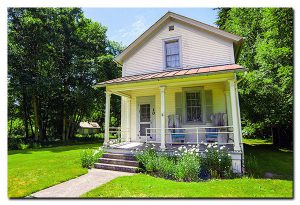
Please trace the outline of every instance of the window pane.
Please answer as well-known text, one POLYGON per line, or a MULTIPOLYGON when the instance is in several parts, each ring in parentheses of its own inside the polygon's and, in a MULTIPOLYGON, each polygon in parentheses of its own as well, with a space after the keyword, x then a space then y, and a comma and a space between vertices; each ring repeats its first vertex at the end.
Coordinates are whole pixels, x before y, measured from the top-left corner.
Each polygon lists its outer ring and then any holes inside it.
POLYGON ((197 92, 190 92, 186 93, 186 105, 187 121, 190 122, 198 122, 202 121, 201 114, 201 104, 200 93, 199 91, 197 92))
POLYGON ((178 67, 180 66, 179 49, 179 45, 178 40, 174 41, 168 42, 165 43, 166 57, 166 67, 178 67))
MULTIPOLYGON (((146 136, 146 128, 150 128, 150 124, 140 124, 140 136, 146 136)), ((148 132, 150 132, 149 130, 148 132)))
POLYGON ((140 106, 140 122, 150 122, 150 104, 143 104, 141 105, 140 106))

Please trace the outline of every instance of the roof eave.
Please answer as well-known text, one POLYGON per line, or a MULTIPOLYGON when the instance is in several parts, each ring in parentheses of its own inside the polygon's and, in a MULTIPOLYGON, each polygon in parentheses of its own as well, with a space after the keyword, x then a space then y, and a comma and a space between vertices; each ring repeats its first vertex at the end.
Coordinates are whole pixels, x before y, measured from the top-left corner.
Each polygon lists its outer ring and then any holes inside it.
POLYGON ((228 70, 222 71, 213 71, 206 73, 201 73, 186 75, 172 76, 168 77, 156 78, 150 79, 152 78, 146 79, 132 81, 111 83, 105 83, 101 84, 101 83, 95 85, 96 88, 100 88, 105 87, 108 85, 115 85, 128 84, 141 82, 150 81, 158 81, 166 79, 172 79, 185 78, 199 76, 204 76, 216 74, 231 73, 235 73, 245 71, 248 69, 246 68, 240 67, 242 68, 228 70))

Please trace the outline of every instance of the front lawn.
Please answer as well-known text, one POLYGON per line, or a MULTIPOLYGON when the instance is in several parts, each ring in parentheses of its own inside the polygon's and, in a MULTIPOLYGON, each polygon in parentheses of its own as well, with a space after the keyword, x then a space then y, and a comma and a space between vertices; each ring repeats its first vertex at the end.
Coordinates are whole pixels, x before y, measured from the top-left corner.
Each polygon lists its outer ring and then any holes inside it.
POLYGON ((189 183, 185 182, 177 182, 160 178, 157 178, 142 174, 136 174, 138 175, 120 177, 109 182, 83 195, 82 197, 91 198, 292 198, 292 181, 282 180, 256 179, 248 179, 248 178, 224 180, 213 180, 206 182, 193 182, 189 183))
POLYGON ((30 195, 30 194, 40 190, 71 179, 81 175, 87 173, 87 169, 81 168, 80 153, 83 149, 92 148, 98 148, 101 144, 84 144, 86 145, 63 146, 51 148, 34 149, 10 151, 8 153, 8 196, 11 198, 24 197, 30 195))
POLYGON ((89 192, 83 195, 82 197, 89 198, 145 198, 149 197, 154 198, 232 198, 293 198, 293 151, 275 149, 269 141, 259 140, 245 140, 244 151, 246 156, 251 154, 255 156, 258 164, 258 168, 256 172, 257 179, 253 178, 242 178, 223 180, 213 180, 205 182, 194 182, 190 183, 186 182, 178 182, 150 176, 144 174, 140 174, 132 176, 120 177, 89 192), (273 173, 278 179, 264 179, 265 173, 273 173))
POLYGON ((260 178, 264 178, 266 173, 270 173, 275 174, 276 178, 293 180, 293 152, 290 150, 283 150, 272 147, 274 146, 268 142, 263 143, 263 142, 255 140, 243 140, 244 144, 244 150, 245 156, 252 154, 256 159, 258 164, 258 168, 256 172, 256 176, 260 178))

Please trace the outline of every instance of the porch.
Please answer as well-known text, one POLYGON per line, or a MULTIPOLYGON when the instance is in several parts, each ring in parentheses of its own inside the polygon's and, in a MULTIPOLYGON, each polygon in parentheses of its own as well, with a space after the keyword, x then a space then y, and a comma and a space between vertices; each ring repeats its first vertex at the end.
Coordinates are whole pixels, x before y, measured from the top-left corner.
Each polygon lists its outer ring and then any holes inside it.
POLYGON ((105 130, 105 145, 109 147, 109 134, 116 133, 120 134, 120 142, 125 142, 150 143, 159 144, 161 150, 169 150, 171 146, 184 144, 189 145, 200 145, 206 143, 215 143, 219 145, 226 145, 233 151, 242 152, 241 141, 241 132, 237 91, 236 84, 238 83, 233 79, 233 75, 224 74, 220 76, 199 76, 180 82, 179 79, 168 80, 167 82, 152 83, 148 82, 144 83, 131 83, 111 86, 107 86, 106 97, 105 130), (122 98, 121 103, 121 128, 109 128, 110 114, 110 99, 112 94, 118 95, 122 98))

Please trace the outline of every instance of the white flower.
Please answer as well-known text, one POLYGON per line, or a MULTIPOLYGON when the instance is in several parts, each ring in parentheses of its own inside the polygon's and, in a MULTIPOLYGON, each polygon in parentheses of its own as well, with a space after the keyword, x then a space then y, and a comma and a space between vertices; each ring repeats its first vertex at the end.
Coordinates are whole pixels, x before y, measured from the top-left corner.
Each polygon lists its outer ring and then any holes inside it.
POLYGON ((212 146, 210 143, 207 147, 207 148, 211 148, 212 146))
POLYGON ((221 162, 221 159, 219 159, 219 162, 221 162))
POLYGON ((220 150, 224 149, 224 146, 222 146, 221 145, 220 150))
POLYGON ((229 153, 228 156, 231 156, 229 153))
POLYGON ((181 151, 182 149, 182 147, 179 147, 178 150, 181 151))
POLYGON ((219 152, 219 150, 216 150, 216 152, 219 152))
POLYGON ((205 152, 208 152, 207 148, 206 150, 205 148, 205 152))

